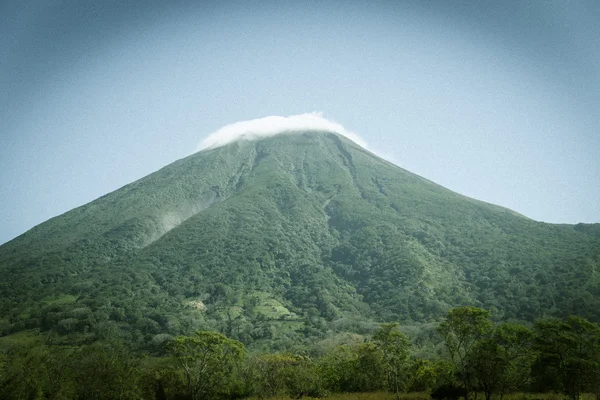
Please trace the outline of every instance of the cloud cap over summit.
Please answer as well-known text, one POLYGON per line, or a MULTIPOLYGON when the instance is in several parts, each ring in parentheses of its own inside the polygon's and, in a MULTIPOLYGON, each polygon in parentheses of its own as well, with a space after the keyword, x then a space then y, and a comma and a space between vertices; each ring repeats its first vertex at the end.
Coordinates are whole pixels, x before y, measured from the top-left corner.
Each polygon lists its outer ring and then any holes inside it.
POLYGON ((196 151, 215 148, 228 144, 237 140, 255 140, 280 134, 286 134, 315 131, 324 131, 336 133, 346 137, 362 147, 368 148, 367 144, 360 136, 353 132, 347 130, 341 125, 333 121, 324 118, 320 112, 313 112, 284 117, 282 116, 273 116, 238 122, 226 125, 209 135, 198 144, 196 151))

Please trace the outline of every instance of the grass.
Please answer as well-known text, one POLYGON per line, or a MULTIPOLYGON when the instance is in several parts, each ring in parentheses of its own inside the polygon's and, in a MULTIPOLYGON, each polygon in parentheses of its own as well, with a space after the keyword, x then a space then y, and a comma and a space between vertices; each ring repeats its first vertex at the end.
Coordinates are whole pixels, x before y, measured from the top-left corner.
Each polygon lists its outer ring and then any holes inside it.
MULTIPOLYGON (((567 396, 559 393, 513 393, 511 394, 504 395, 503 400, 564 400, 568 398, 567 396)), ((596 395, 589 393, 584 393, 580 395, 580 400, 596 400, 596 395)), ((499 396, 493 396, 493 398, 499 398, 499 396)), ((482 394, 482 398, 485 399, 485 398, 482 394)))
MULTIPOLYGON (((381 392, 374 392, 372 393, 335 393, 328 396, 327 395, 327 399, 336 400, 395 400, 395 396, 391 393, 381 392)), ((284 395, 279 395, 277 396, 268 397, 260 399, 257 397, 252 397, 246 400, 289 400, 291 397, 284 395)), ((427 396, 422 398, 429 400, 429 396, 425 394, 427 396)), ((307 396, 302 399, 314 399, 307 396)), ((417 398, 410 398, 415 400, 417 398)))
MULTIPOLYGON (((384 392, 371 392, 367 393, 335 393, 326 397, 330 400, 397 400, 396 396, 392 393, 384 392)), ((519 393, 504 394, 503 400, 566 400, 567 396, 557 393, 525 393, 521 392, 519 393)), ((432 400, 428 392, 414 392, 412 393, 404 393, 400 395, 400 400, 432 400)), ((281 395, 259 399, 262 400, 290 400, 289 396, 281 395)), ((585 393, 580 396, 580 400, 595 400, 596 396, 590 393, 585 393)), ((485 400, 484 393, 477 393, 477 400, 485 400)), ((500 400, 500 395, 495 395, 491 397, 495 400, 500 400)), ((250 398, 247 400, 260 400, 257 398, 250 398)), ((307 397, 303 398, 308 400, 313 398, 307 397)))
POLYGON ((62 296, 50 298, 46 298, 42 301, 48 306, 57 305, 67 304, 76 302, 77 298, 76 296, 70 295, 62 295, 62 296))
POLYGON ((22 331, 5 336, 0 337, 0 346, 4 347, 5 346, 7 347, 16 345, 21 346, 33 346, 42 343, 44 336, 40 334, 37 330, 29 330, 27 331, 22 331))
POLYGON ((260 302, 255 308, 255 312, 262 314, 268 319, 277 319, 285 317, 289 319, 295 318, 295 314, 294 314, 285 307, 278 301, 271 298, 260 302))

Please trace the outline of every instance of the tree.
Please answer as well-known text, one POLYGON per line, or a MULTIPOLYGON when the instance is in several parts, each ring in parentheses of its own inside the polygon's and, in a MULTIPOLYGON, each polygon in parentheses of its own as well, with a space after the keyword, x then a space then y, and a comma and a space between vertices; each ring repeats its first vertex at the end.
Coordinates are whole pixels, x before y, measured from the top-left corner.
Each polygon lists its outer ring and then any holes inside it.
POLYGON ((492 325, 489 319, 490 315, 489 311, 474 307, 459 307, 449 311, 444 321, 439 325, 438 330, 443 337, 445 346, 455 367, 457 373, 467 394, 467 398, 471 386, 472 376, 472 370, 470 364, 473 352, 480 340, 491 333, 492 329, 492 325))
POLYGON ((529 379, 532 359, 532 347, 534 335, 532 331, 523 326, 505 323, 496 328, 492 336, 481 340, 476 344, 471 354, 469 362, 480 387, 486 396, 486 400, 490 400, 493 393, 500 392, 501 398, 507 391, 522 388, 529 379))
POLYGON ((256 358, 255 363, 255 367, 258 372, 258 378, 256 382, 258 391, 261 394, 271 396, 285 392, 290 392, 288 385, 295 375, 294 370, 299 369, 301 365, 308 362, 307 357, 285 354, 265 354, 256 358))
POLYGON ((571 316, 563 320, 552 320, 538 321, 535 326, 537 334, 536 347, 539 353, 535 368, 539 380, 557 385, 554 389, 559 389, 574 400, 578 398, 583 390, 590 389, 595 391, 593 386, 598 376, 600 369, 599 361, 600 355, 600 329, 596 324, 592 323, 581 317, 571 316))
POLYGON ((139 372, 138 368, 139 360, 131 355, 127 349, 120 343, 105 343, 97 342, 92 345, 81 347, 74 353, 71 361, 77 392, 76 397, 95 400, 121 398, 140 398, 138 384, 139 372))
POLYGON ((387 379, 388 389, 394 393, 398 398, 402 388, 402 384, 406 381, 403 378, 406 373, 410 344, 408 337, 400 330, 398 323, 391 323, 389 324, 382 324, 373 336, 373 341, 382 354, 383 365, 387 379))
POLYGON ((383 378, 384 374, 382 352, 378 349, 374 343, 363 343, 357 347, 357 357, 354 366, 354 371, 356 391, 365 392, 370 392, 382 389, 384 386, 383 378))
POLYGON ((407 390, 410 392, 427 392, 431 393, 435 388, 440 387, 452 380, 453 372, 454 374, 453 367, 448 361, 443 359, 433 360, 418 358, 412 358, 409 367, 407 390))
POLYGON ((0 357, 0 391, 3 399, 9 400, 13 399, 46 398, 50 399, 59 398, 75 398, 76 396, 73 379, 68 363, 68 353, 60 349, 39 345, 30 346, 24 345, 15 345, 2 350, 0 357))
POLYGON ((531 368, 535 354, 533 348, 535 336, 533 331, 524 326, 515 324, 504 323, 496 328, 493 337, 494 341, 501 350, 501 354, 504 360, 505 368, 502 372, 499 388, 501 398, 509 391, 520 390, 529 383, 531 376, 531 368))
POLYGON ((469 361, 470 366, 473 370, 473 374, 484 393, 486 400, 490 400, 492 393, 496 392, 501 383, 503 374, 507 367, 507 362, 502 350, 502 348, 491 338, 480 340, 475 346, 470 354, 469 361))
POLYGON ((187 383, 188 394, 194 400, 201 398, 206 399, 214 398, 221 394, 226 394, 229 380, 235 368, 239 366, 247 351, 241 342, 228 338, 224 335, 216 332, 208 332, 198 331, 192 336, 182 336, 174 338, 167 346, 166 351, 177 359, 184 371, 187 383))
POLYGON ((353 392, 357 391, 357 377, 355 370, 358 358, 358 345, 340 345, 329 350, 319 362, 319 369, 327 389, 333 392, 353 392))

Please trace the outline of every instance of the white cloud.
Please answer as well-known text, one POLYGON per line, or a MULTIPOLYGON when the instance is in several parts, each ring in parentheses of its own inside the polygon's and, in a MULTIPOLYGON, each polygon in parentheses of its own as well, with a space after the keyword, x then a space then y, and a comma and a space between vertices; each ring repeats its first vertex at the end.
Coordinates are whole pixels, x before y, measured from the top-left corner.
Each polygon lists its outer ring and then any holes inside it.
POLYGON ((200 142, 196 151, 215 148, 222 146, 237 140, 255 140, 280 134, 288 134, 312 131, 324 131, 337 133, 346 137, 354 142, 364 148, 368 148, 366 142, 357 134, 347 130, 341 125, 323 117, 321 113, 314 112, 285 117, 279 116, 272 116, 246 121, 242 121, 227 125, 212 133, 200 142))

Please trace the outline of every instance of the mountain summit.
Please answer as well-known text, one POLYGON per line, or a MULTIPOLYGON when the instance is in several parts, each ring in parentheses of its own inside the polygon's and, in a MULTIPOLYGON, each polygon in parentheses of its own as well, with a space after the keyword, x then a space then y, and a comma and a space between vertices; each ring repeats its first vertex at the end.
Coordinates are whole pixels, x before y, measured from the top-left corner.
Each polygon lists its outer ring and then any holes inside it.
POLYGON ((451 306, 474 305, 491 309, 495 319, 533 320, 540 317, 576 314, 600 322, 600 238, 593 227, 548 224, 534 221, 507 209, 464 197, 381 159, 337 133, 309 132, 235 141, 193 154, 118 190, 46 222, 0 247, 0 311, 0 331, 3 335, 31 328, 98 338, 117 333, 140 345, 156 342, 167 336, 199 329, 218 329, 247 343, 267 340, 275 347, 329 332, 365 332, 374 321, 400 320, 406 323, 421 323, 439 319, 451 306))
POLYGON ((364 148, 367 148, 366 142, 357 134, 346 129, 341 125, 325 118, 318 112, 286 116, 271 116, 250 120, 238 122, 224 126, 211 134, 202 141, 198 146, 198 150, 202 150, 219 147, 237 140, 252 140, 284 134, 318 132, 329 132, 344 136, 364 148))

